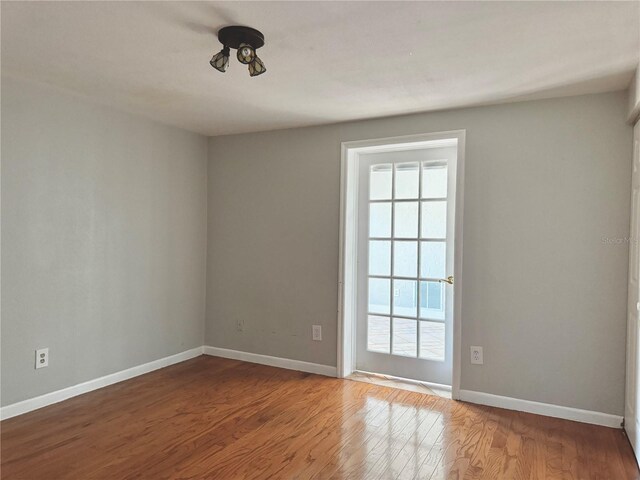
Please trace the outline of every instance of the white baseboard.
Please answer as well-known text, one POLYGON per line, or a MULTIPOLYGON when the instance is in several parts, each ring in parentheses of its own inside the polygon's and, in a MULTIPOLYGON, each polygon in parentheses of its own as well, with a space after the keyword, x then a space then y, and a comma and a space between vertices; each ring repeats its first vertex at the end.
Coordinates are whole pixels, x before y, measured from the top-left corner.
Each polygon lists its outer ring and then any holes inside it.
POLYGON ((0 419, 6 419, 26 413, 85 393, 135 377, 168 366, 199 356, 203 354, 203 347, 196 347, 196 348, 140 365, 56 391, 9 405, 0 409, 0 419))
POLYGON ((620 428, 623 420, 622 416, 544 403, 507 397, 485 393, 465 390, 459 390, 459 396, 461 401, 535 414, 592 424, 615 428, 620 428))
MULTIPOLYGON (((196 357, 203 354, 316 374, 333 377, 337 377, 337 368, 331 366, 216 347, 203 346, 179 353, 66 388, 19 402, 0 408, 0 419, 4 420, 16 416, 113 384, 196 357)), ((459 390, 460 400, 472 403, 525 412, 615 428, 620 428, 623 418, 622 416, 567 407, 466 390, 459 390)))
POLYGON ((301 361, 246 352, 210 346, 203 346, 204 354, 207 355, 232 359, 293 370, 333 377, 337 377, 337 367, 301 361))

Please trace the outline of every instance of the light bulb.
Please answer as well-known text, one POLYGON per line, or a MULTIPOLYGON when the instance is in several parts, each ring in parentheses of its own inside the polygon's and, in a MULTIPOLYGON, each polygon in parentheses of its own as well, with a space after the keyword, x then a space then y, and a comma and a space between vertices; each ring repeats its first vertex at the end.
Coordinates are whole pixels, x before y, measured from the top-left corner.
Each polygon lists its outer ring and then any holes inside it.
POLYGON ((252 62, 255 57, 255 52, 254 48, 247 44, 242 43, 238 48, 237 57, 238 61, 244 64, 248 64, 252 62))

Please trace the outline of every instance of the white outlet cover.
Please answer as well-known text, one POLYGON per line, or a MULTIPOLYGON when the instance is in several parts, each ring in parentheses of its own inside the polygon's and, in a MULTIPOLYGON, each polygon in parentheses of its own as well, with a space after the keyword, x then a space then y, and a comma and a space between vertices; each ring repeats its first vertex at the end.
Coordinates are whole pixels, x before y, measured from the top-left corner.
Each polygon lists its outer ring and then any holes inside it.
POLYGON ((483 347, 479 346, 472 346, 471 345, 470 350, 471 355, 470 356, 471 364, 482 365, 483 363, 483 347))
POLYGON ((321 325, 312 325, 312 339, 315 341, 321 341, 322 339, 322 329, 321 325))
POLYGON ((46 348, 36 350, 35 355, 35 368, 38 369, 43 368, 48 366, 49 360, 49 350, 50 349, 46 348))

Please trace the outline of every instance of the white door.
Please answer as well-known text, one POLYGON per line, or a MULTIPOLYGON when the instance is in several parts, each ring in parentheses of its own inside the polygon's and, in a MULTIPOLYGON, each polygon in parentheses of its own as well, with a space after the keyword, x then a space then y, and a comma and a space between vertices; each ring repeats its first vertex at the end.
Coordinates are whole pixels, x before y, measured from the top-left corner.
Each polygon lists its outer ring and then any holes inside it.
POLYGON ((640 360, 638 347, 640 330, 638 325, 640 305, 640 284, 639 279, 640 257, 640 120, 634 127, 634 153, 632 171, 632 197, 631 211, 630 246, 629 257, 630 261, 629 272, 627 346, 626 390, 625 407, 625 428, 629 439, 638 458, 639 437, 640 429, 638 425, 639 398, 638 393, 638 379, 640 360))
POLYGON ((453 288, 455 204, 457 146, 365 153, 360 155, 358 203, 358 281, 356 343, 356 370, 378 373, 441 384, 452 385, 453 288))

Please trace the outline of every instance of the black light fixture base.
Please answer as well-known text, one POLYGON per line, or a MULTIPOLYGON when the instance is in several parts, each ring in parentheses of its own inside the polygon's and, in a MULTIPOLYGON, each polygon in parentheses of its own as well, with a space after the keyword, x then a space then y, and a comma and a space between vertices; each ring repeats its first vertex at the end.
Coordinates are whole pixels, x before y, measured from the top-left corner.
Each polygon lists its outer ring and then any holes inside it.
POLYGON ((247 44, 257 49, 264 45, 264 36, 259 30, 244 26, 228 26, 218 30, 218 39, 223 45, 231 48, 238 49, 241 44, 247 44))

